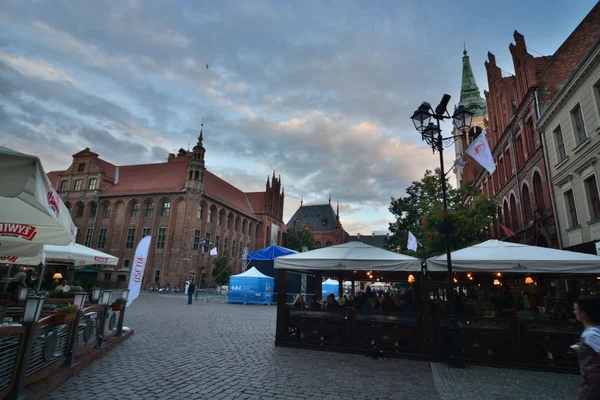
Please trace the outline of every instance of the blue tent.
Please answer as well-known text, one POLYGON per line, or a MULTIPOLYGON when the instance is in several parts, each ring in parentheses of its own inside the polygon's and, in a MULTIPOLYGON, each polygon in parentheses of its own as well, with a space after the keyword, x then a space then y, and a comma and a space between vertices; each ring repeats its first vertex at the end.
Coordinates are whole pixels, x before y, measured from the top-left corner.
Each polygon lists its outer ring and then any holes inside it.
POLYGON ((273 245, 263 249, 255 251, 255 252, 248 254, 247 259, 249 261, 253 260, 260 261, 268 261, 273 260, 277 257, 292 254, 296 254, 297 252, 293 250, 282 247, 277 246, 273 245))
POLYGON ((247 271, 230 277, 228 291, 228 302, 235 304, 271 304, 273 299, 274 278, 265 275, 253 267, 247 271))
POLYGON ((322 285, 322 299, 325 299, 328 295, 332 293, 337 297, 338 297, 339 287, 339 282, 330 278, 323 282, 322 285))

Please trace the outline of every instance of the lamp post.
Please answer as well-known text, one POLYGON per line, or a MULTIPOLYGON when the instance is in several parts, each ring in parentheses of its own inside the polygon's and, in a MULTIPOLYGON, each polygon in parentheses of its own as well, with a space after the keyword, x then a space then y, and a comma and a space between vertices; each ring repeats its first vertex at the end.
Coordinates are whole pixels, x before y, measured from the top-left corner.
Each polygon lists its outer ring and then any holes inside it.
POLYGON ((30 289, 29 288, 29 287, 24 286, 26 287, 19 287, 18 289, 18 293, 17 297, 18 303, 23 303, 26 301, 28 293, 30 289))
MULTIPOLYGON (((430 104, 424 101, 414 113, 411 118, 418 132, 422 135, 422 139, 432 148, 433 152, 438 151, 440 156, 440 176, 442 187, 443 210, 447 211, 446 176, 444 169, 443 149, 452 145, 456 140, 465 135, 470 128, 473 113, 462 106, 457 107, 451 117, 446 109, 451 96, 445 93, 438 105, 434 111, 430 104), (462 134, 443 138, 439 122, 446 119, 452 119, 454 125, 462 134), (437 123, 430 122, 433 118, 437 123)), ((450 344, 449 365, 457 367, 464 366, 460 333, 457 321, 451 255, 450 237, 451 233, 446 230, 445 239, 447 257, 448 279, 449 325, 450 344)))
POLYGON ((100 303, 99 302, 102 291, 102 289, 98 288, 93 288, 92 290, 92 294, 91 301, 96 304, 100 303))
POLYGON ((105 330, 106 322, 108 315, 108 311, 111 298, 113 291, 111 290, 103 291, 101 297, 99 301, 101 306, 102 305, 104 309, 102 318, 99 329, 98 336, 98 342, 96 348, 100 349, 104 347, 105 339, 105 330))

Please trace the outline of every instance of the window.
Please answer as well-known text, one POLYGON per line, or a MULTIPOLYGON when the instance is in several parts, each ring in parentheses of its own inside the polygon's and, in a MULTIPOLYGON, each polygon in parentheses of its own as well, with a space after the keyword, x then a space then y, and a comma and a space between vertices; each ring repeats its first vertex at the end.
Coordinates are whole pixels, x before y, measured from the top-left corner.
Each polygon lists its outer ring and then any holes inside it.
POLYGON ((222 225, 223 221, 223 215, 221 212, 218 216, 217 225, 220 226, 222 225))
POLYGON ((166 217, 170 215, 170 211, 171 203, 168 201, 164 201, 162 204, 161 212, 161 216, 164 217, 166 217))
POLYGON ((68 189, 68 181, 66 180, 64 180, 60 182, 60 191, 63 192, 67 191, 68 189))
POLYGON ((527 185, 523 185, 522 192, 524 215, 525 221, 523 222, 527 225, 529 224, 533 217, 529 189, 527 185))
POLYGON ((93 228, 88 228, 86 231, 85 237, 84 240, 84 246, 89 247, 91 247, 92 243, 93 235, 93 228))
POLYGON ((498 162, 498 164, 500 172, 500 187, 506 181, 506 177, 504 167, 504 162, 503 158, 500 158, 498 162))
POLYGON ((239 218, 236 218, 234 227, 234 231, 237 232, 239 229, 239 225, 240 221, 239 218))
POLYGON ((207 273, 203 272, 201 274, 200 282, 200 286, 201 286, 205 285, 206 281, 206 274, 207 273))
POLYGON ((229 240, 230 239, 226 238, 224 240, 224 248, 223 253, 226 254, 229 248, 229 240))
POLYGON ((215 246, 218 252, 220 253, 220 236, 218 235, 217 234, 216 239, 215 246))
POLYGON ((140 203, 136 201, 132 206, 130 217, 132 218, 136 218, 137 217, 139 213, 140 203))
POLYGON ((155 284, 159 284, 160 282, 160 270, 155 270, 154 277, 154 282, 155 284))
POLYGON ((197 219, 200 220, 202 219, 203 215, 203 205, 201 204, 199 204, 197 208, 197 219))
POLYGON ((504 158, 505 162, 506 174, 506 178, 509 179, 512 177, 513 173, 513 167, 509 149, 506 149, 504 158))
POLYGON ((98 249, 103 249, 105 246, 106 239, 107 233, 107 228, 101 228, 99 231, 97 246, 98 249))
POLYGON ((572 189, 571 189, 564 193, 565 203, 568 217, 569 227, 570 229, 579 225, 574 196, 572 189))
POLYGON ((103 219, 106 219, 110 217, 111 210, 111 206, 110 204, 106 204, 104 207, 103 212, 103 219))
POLYGON ((82 204, 78 204, 77 207, 76 213, 76 217, 82 217, 84 213, 84 205, 82 204))
POLYGON ((165 245, 166 237, 166 227, 159 227, 158 230, 158 234, 156 244, 156 248, 159 249, 164 249, 165 245))
POLYGON ((503 221, 505 226, 512 230, 513 229, 511 222, 512 222, 510 216, 508 203, 509 202, 505 201, 504 204, 503 221))
POLYGON ((247 228, 247 222, 245 219, 242 224, 242 234, 246 234, 247 228))
POLYGON ((107 281, 111 281, 112 275, 110 272, 105 272, 103 277, 104 279, 102 280, 107 281))
POLYGON ((230 213, 227 218, 227 227, 226 227, 228 230, 231 229, 232 223, 232 216, 230 213))
POLYGON ((210 241, 211 235, 210 233, 206 233, 206 237, 205 239, 203 252, 209 252, 210 248, 210 241))
POLYGON ((89 181, 88 189, 90 190, 94 190, 96 189, 97 179, 95 178, 91 178, 89 181))
POLYGON ((130 260, 128 259, 124 259, 123 262, 123 268, 128 269, 129 269, 130 264, 130 260))
POLYGON ((531 147, 532 153, 536 146, 536 131, 535 131, 532 119, 531 118, 527 121, 526 125, 527 129, 526 128, 527 133, 530 137, 531 143, 531 147))
POLYGON ((190 271, 189 276, 189 280, 192 282, 196 282, 195 277, 196 279, 196 272, 194 271, 190 271))
POLYGON ((80 243, 80 240, 81 232, 79 228, 77 228, 75 241, 76 243, 80 243))
MULTIPOLYGON (((243 257, 243 252, 244 248, 243 243, 240 243, 239 250, 239 256, 240 258, 243 257)), ((249 246, 250 245, 246 246, 249 247, 249 246)))
POLYGON ((232 245, 231 252, 231 256, 234 257, 235 257, 236 245, 236 240, 233 240, 232 245))
POLYGON ((571 112, 572 118, 574 123, 575 129, 574 129, 577 135, 577 143, 580 144, 587 139, 587 135, 583 118, 582 111, 580 105, 577 105, 571 112))
POLYGON ((148 201, 146 207, 145 213, 145 217, 147 217, 148 218, 153 216, 154 212, 155 205, 154 201, 148 201))
POLYGON ((325 245, 327 247, 332 246, 332 242, 331 241, 327 241, 325 245))
POLYGON ((522 135, 519 135, 516 139, 515 144, 515 148, 516 158, 517 168, 521 168, 522 167, 524 162, 523 145, 522 135))
POLYGON ((590 211, 590 216, 592 220, 600 218, 600 202, 596 180, 595 176, 593 175, 588 178, 584 180, 588 202, 588 206, 590 211))
POLYGON ((514 195, 511 195, 510 199, 511 215, 511 225, 513 229, 513 231, 519 230, 519 226, 517 212, 516 200, 514 195))
POLYGON ((194 239, 193 250, 197 251, 198 250, 200 249, 201 235, 201 230, 197 229, 195 231, 194 239))
POLYGON ((149 227, 144 227, 142 231, 142 238, 148 236, 152 235, 151 234, 151 228, 149 227))
POLYGON ((83 172, 85 167, 85 164, 83 163, 79 163, 78 166, 78 172, 83 172))
POLYGON ((533 182, 534 196, 537 209, 541 209, 545 210, 545 204, 543 190, 542 182, 539 173, 536 172, 534 175, 533 182))
POLYGON ((77 191, 81 190, 81 185, 82 181, 79 179, 75 181, 74 186, 74 190, 77 191))
POLYGON ((213 209, 211 208, 209 208, 208 213, 208 222, 212 223, 213 221, 213 209))
POLYGON ((136 229, 134 228, 128 228, 127 232, 125 245, 125 249, 133 249, 135 237, 135 233, 136 229))
POLYGON ((560 125, 553 132, 556 148, 557 154, 557 158, 559 162, 565 159, 566 157, 566 153, 564 144, 563 140, 563 137, 560 125))
POLYGON ((98 205, 97 207, 97 203, 93 202, 92 204, 91 202, 90 213, 90 217, 92 217, 92 218, 96 216, 98 205))

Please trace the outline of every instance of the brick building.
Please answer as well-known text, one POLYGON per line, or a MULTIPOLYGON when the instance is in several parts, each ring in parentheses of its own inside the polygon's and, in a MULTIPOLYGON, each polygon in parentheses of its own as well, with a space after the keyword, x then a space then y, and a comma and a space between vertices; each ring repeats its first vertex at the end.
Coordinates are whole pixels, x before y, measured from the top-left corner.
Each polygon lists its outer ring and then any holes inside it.
POLYGON ((309 205, 304 205, 301 201, 301 206, 287 223, 287 227, 298 226, 303 226, 312 232, 316 241, 315 248, 327 247, 345 243, 349 235, 343 228, 339 216, 339 202, 335 212, 332 206, 330 197, 329 204, 309 205))
POLYGON ((128 280, 136 245, 143 236, 152 235, 143 284, 145 288, 154 283, 161 285, 180 285, 190 277, 200 284, 209 283, 214 259, 208 253, 210 248, 217 247, 219 255, 228 254, 232 259, 233 272, 239 271, 244 247, 251 251, 276 243, 280 244, 285 230, 283 219, 284 194, 279 177, 267 178, 265 191, 246 193, 216 176, 205 168, 202 131, 192 151, 180 150, 178 154, 169 154, 167 162, 154 164, 117 166, 102 159, 88 148, 74 155, 71 166, 67 170, 50 172, 48 176, 67 206, 78 229, 77 242, 119 257, 119 266, 106 268, 98 274, 99 284, 106 286, 124 286, 128 280))
MULTIPOLYGON (((489 197, 499 201, 498 221, 516 234, 514 240, 540 246, 558 247, 549 183, 543 151, 537 124, 541 114, 600 35, 600 4, 597 4, 552 56, 534 57, 528 53, 524 37, 515 30, 514 37, 515 43, 509 46, 513 61, 515 74, 511 76, 504 76, 492 53, 488 53, 488 59, 485 63, 487 74, 489 91, 485 92, 488 116, 487 125, 487 136, 497 167, 496 172, 491 175, 479 166, 475 166, 474 181, 489 197)), ((497 222, 490 236, 500 238, 507 238, 497 222)))

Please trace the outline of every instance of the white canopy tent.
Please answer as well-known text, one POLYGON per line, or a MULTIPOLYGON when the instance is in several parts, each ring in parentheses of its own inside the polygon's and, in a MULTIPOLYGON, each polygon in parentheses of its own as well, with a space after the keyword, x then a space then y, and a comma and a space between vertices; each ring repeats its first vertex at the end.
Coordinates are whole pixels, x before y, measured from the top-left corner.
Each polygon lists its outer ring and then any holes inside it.
POLYGON ((375 247, 359 242, 351 242, 343 244, 290 255, 277 257, 274 264, 276 269, 319 271, 335 270, 380 271, 421 271, 421 261, 416 258, 375 247))
POLYGON ((76 229, 69 211, 53 188, 44 171, 38 157, 17 152, 8 148, 0 146, 0 176, 2 180, 0 187, 0 256, 5 260, 12 260, 16 257, 41 257, 42 245, 46 244, 61 245, 67 245, 75 240, 76 229))
POLYGON ((232 275, 232 277, 236 277, 257 278, 267 278, 272 279, 272 277, 270 277, 262 273, 257 269, 254 266, 246 271, 236 275, 232 275))
MULTIPOLYGON (((456 251, 451 253, 453 271, 462 272, 489 271, 487 272, 546 273, 600 274, 600 256, 541 247, 492 240, 488 241, 456 251)), ((438 272, 447 271, 446 253, 427 260, 427 269, 431 272, 438 272)))
POLYGON ((87 247, 76 243, 71 243, 70 245, 66 246, 45 245, 43 251, 45 259, 56 259, 69 260, 74 262, 75 266, 96 265, 96 264, 107 265, 118 265, 119 258, 87 247))

